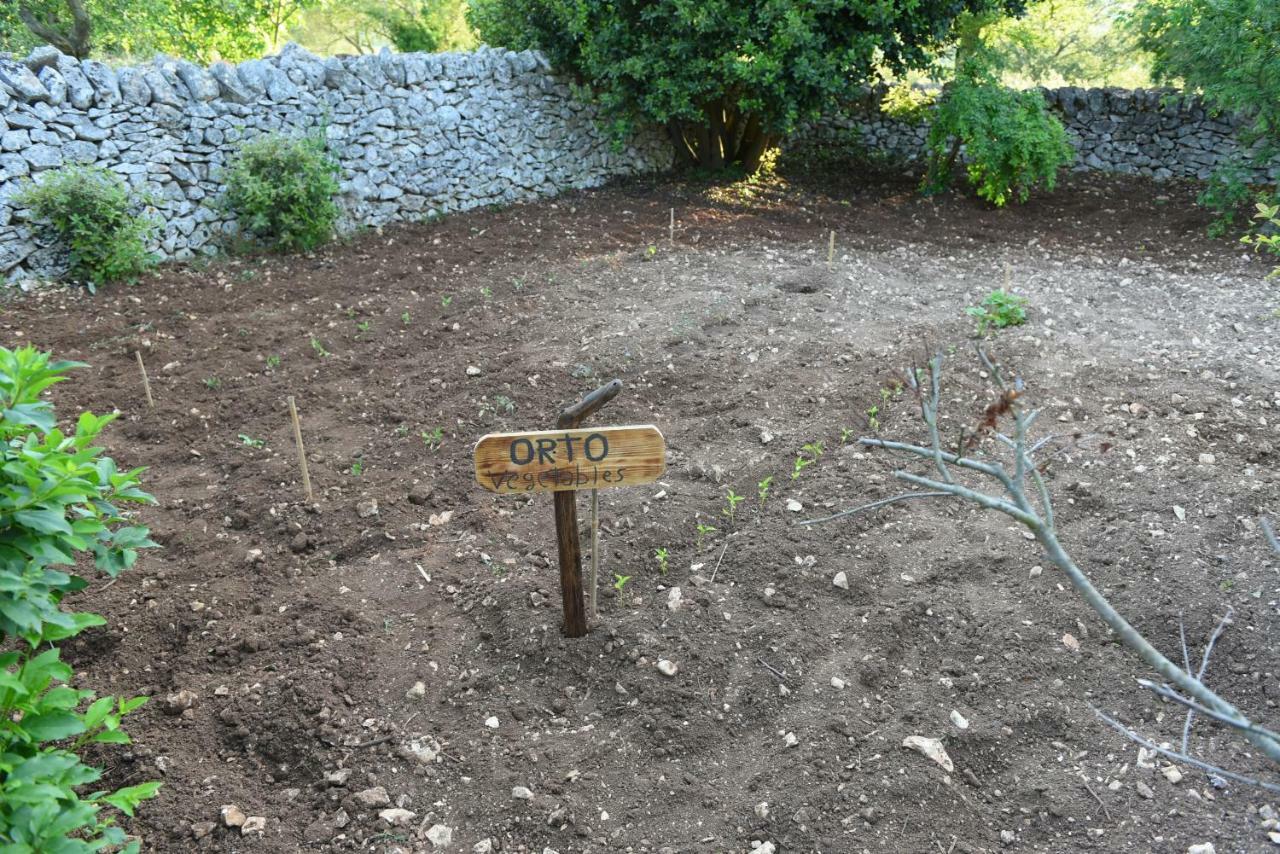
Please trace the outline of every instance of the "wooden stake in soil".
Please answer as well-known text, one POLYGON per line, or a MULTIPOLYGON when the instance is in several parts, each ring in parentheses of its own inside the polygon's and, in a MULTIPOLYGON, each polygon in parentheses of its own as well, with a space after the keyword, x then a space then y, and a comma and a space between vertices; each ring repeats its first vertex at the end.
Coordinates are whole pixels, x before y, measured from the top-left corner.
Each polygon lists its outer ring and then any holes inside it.
POLYGON ((836 234, 835 230, 830 231, 827 260, 828 266, 831 266, 833 262, 835 245, 836 234))
POLYGON ((594 489, 591 492, 591 561, 589 577, 590 601, 590 614, 593 619, 598 616, 598 580, 599 558, 599 503, 598 490, 594 489))
POLYGON ((154 409, 155 405, 150 386, 147 372, 140 351, 135 351, 136 356, 142 379, 146 398, 149 408, 154 409))
POLYGON ((295 440, 297 448, 302 479, 306 498, 309 503, 315 503, 309 473, 298 413, 294 396, 290 395, 287 400, 292 422, 295 440))
MULTIPOLYGON (((584 598, 576 498, 576 491, 635 486, 656 481, 666 469, 665 439, 653 424, 579 429, 581 422, 618 394, 623 384, 615 379, 561 412, 555 430, 485 435, 478 440, 473 453, 476 482, 486 490, 501 494, 524 494, 553 491, 564 615, 564 634, 572 638, 586 635, 588 627, 584 598)), ((599 538, 593 536, 593 558, 599 538)))
POLYGON ((674 245, 674 237, 675 223, 674 208, 670 208, 669 235, 669 242, 674 245))

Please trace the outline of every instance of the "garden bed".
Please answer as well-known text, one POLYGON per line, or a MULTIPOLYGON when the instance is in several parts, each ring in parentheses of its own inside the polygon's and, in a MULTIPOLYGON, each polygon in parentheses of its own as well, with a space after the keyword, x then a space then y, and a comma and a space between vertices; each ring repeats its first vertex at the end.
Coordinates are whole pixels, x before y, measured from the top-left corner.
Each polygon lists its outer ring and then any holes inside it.
MULTIPOLYGON (((942 400, 951 427, 974 424, 989 399, 963 310, 1005 281, 1030 299, 1029 324, 1001 332, 990 346, 1044 410, 1041 429, 1068 437, 1049 470, 1064 543, 1122 612, 1175 660, 1182 614, 1194 656, 1227 607, 1236 609, 1206 678, 1217 691, 1276 724, 1280 577, 1254 525, 1260 513, 1280 514, 1278 304, 1262 263, 1229 243, 1207 241, 1187 188, 1076 176, 1057 192, 1003 212, 960 198, 921 199, 903 182, 750 183, 727 188, 639 183, 374 233, 304 256, 225 260, 89 295, 56 289, 13 301, 1 319, 6 335, 92 365, 53 392, 60 411, 121 409, 108 449, 122 466, 144 465, 159 506, 141 512, 163 546, 110 586, 98 580, 81 596, 110 620, 66 648, 86 687, 155 698, 130 720, 136 745, 99 754, 114 784, 161 778, 165 788, 127 826, 153 851, 431 850, 447 826, 457 851, 489 838, 497 851, 744 851, 766 839, 780 851, 1177 851, 1210 840, 1222 851, 1265 849, 1258 789, 1215 786, 1189 766, 1178 784, 1137 762, 1137 747, 1096 721, 1090 703, 1160 740, 1180 740, 1182 714, 1134 685, 1144 672, 1008 519, 952 503, 913 502, 814 528, 793 523, 894 494, 894 458, 856 447, 872 405, 881 435, 920 439, 918 410, 894 388, 899 372, 940 350, 948 354, 942 400), (550 427, 561 407, 614 376, 626 386, 593 424, 655 423, 667 437, 668 471, 657 485, 602 492, 603 606, 587 639, 562 639, 550 496, 493 496, 473 482, 470 447, 485 432, 550 427), (297 398, 318 502, 302 500, 286 398, 297 398), (945 738, 954 774, 900 745, 908 735, 945 738), (223 827, 222 804, 267 819, 262 837, 223 827), (157 406, 147 410, 133 352, 144 354, 157 406), (824 453, 792 479, 795 456, 816 441, 824 453), (415 813, 404 827, 377 817, 390 804, 415 813), (165 706, 179 689, 198 696, 190 711, 165 706), (728 522, 725 491, 746 496, 728 522)), ((1208 758, 1253 775, 1268 771, 1217 726, 1199 721, 1191 744, 1208 758)))

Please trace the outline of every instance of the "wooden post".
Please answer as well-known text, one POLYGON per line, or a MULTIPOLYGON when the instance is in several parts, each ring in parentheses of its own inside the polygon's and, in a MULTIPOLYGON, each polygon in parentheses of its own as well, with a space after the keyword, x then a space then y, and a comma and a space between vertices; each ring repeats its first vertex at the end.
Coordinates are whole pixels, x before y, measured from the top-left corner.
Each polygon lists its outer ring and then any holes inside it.
POLYGON ((593 619, 598 617, 598 589, 599 549, 599 505, 598 490, 594 488, 591 492, 591 561, 589 577, 590 599, 590 614, 593 619))
MULTIPOLYGON (((584 604, 579 535, 576 505, 576 490, 555 491, 554 504, 564 617, 563 632, 567 637, 581 637, 587 634, 588 627, 584 604)), ((592 392, 576 404, 562 411, 556 425, 558 429, 576 428, 582 421, 618 394, 622 387, 622 381, 615 379, 592 392)))
POLYGON ((828 266, 831 266, 833 262, 835 245, 836 232, 833 229, 830 233, 829 238, 827 261, 828 266))
POLYGON ((154 409, 155 405, 150 386, 147 372, 140 351, 135 351, 136 356, 142 379, 146 398, 149 408, 154 409))
POLYGON ((669 242, 674 245, 674 237, 675 223, 674 208, 670 208, 669 235, 669 242))
POLYGON ((314 498, 300 425, 300 421, 297 410, 294 396, 290 395, 287 400, 292 422, 305 494, 308 503, 314 503, 314 498))

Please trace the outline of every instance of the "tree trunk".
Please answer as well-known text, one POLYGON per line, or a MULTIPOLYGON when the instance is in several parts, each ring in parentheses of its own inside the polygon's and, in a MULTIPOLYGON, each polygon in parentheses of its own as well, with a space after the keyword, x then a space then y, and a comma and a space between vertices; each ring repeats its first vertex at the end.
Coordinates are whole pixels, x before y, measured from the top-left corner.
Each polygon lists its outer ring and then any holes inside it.
POLYGON ((738 150, 738 161, 747 174, 753 174, 759 170, 763 156, 774 141, 770 135, 764 132, 758 116, 752 115, 747 119, 738 150))
POLYGON ((725 130, 724 109, 722 101, 716 101, 703 108, 708 120, 708 138, 706 148, 698 153, 703 167, 711 171, 719 171, 724 168, 726 155, 725 146, 725 130))
POLYGON ((65 0, 72 19, 70 26, 65 32, 55 24, 38 17, 27 3, 20 4, 18 11, 18 15, 26 27, 36 36, 64 53, 82 60, 89 56, 91 45, 91 20, 82 0, 65 0))
POLYGON ((685 128, 679 121, 672 120, 667 123, 667 133, 673 149, 674 155, 673 167, 679 170, 695 169, 698 164, 696 153, 690 147, 685 134, 685 128))

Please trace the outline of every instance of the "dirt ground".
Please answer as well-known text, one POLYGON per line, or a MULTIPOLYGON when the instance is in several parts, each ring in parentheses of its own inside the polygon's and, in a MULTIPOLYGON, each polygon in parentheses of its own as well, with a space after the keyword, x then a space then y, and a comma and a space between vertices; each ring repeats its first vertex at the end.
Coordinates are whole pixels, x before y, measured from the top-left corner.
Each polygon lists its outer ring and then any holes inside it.
MULTIPOLYGON (((1235 611, 1208 668, 1207 682, 1273 727, 1280 722, 1280 559, 1268 554, 1254 520, 1280 513, 1280 300, 1261 263, 1229 243, 1208 241, 1190 188, 1080 177, 1024 206, 999 212, 962 197, 920 198, 906 181, 827 178, 719 187, 645 181, 357 237, 309 256, 225 260, 97 294, 50 290, 5 305, 3 336, 92 364, 53 393, 60 412, 122 410, 106 441, 120 465, 143 465, 159 505, 140 512, 162 545, 111 586, 96 578, 82 602, 110 619, 67 649, 86 688, 154 697, 130 722, 136 745, 98 755, 114 785, 160 778, 164 790, 126 825, 150 851, 854 852, 1179 851, 1210 841, 1219 853, 1272 850, 1262 819, 1279 798, 1184 767, 1178 783, 1092 715, 1091 704, 1159 741, 1180 742, 1183 714, 1134 684, 1149 673, 1120 646, 1009 519, 953 502, 912 501, 822 526, 795 523, 900 492, 890 473, 908 460, 857 447, 872 406, 881 436, 922 439, 917 408, 892 388, 898 371, 944 352, 943 435, 974 425, 991 396, 970 348, 975 324, 962 312, 1003 281, 1031 300, 1027 325, 999 333, 989 346, 1042 410, 1040 435, 1061 435, 1049 472, 1063 542, 1120 610, 1176 661, 1181 616, 1194 658, 1228 607, 1235 611), (549 428, 560 408, 616 376, 626 387, 592 424, 655 423, 667 437, 669 469, 658 484, 601 492, 603 604, 587 639, 563 639, 550 496, 495 497, 473 482, 470 448, 487 431, 549 428), (297 397, 317 499, 304 502, 285 400, 297 397), (911 734, 944 739, 954 773, 901 746, 911 734), (266 819, 262 835, 224 827, 223 804, 266 819), (144 353, 158 406, 146 409, 134 351, 144 353), (816 441, 824 453, 792 479, 797 454, 816 441), (727 490, 746 497, 725 517, 727 490), (194 691, 191 709, 168 697, 194 691)), ((1190 742, 1196 753, 1239 772, 1278 778, 1252 750, 1209 721, 1197 721, 1190 742)))

